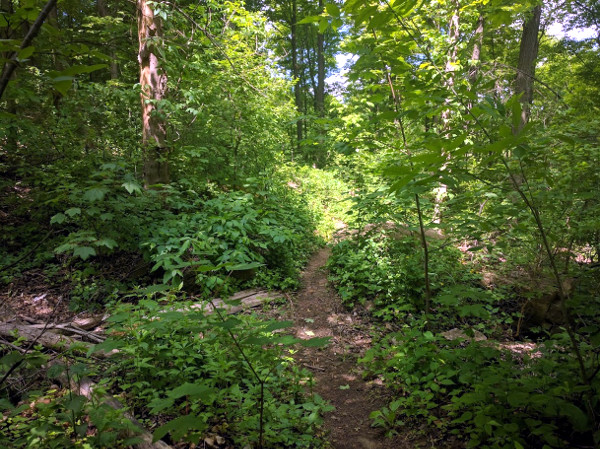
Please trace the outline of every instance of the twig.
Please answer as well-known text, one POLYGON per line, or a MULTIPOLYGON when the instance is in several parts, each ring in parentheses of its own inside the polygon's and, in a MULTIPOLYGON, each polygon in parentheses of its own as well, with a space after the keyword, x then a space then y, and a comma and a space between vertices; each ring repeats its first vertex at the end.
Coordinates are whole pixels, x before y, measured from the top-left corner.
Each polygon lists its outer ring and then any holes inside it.
MULTIPOLYGON (((22 354, 27 354, 31 348, 33 348, 37 342, 46 331, 51 321, 55 314, 58 307, 61 303, 63 298, 61 296, 58 302, 57 302, 47 320, 44 327, 41 331, 30 343, 25 349, 25 352, 22 354)), ((24 361, 26 357, 23 357, 12 365, 5 374, 0 381, 0 385, 1 387, 8 378, 24 361)))
POLYGON ((223 48, 217 41, 207 28, 204 27, 198 23, 188 14, 184 11, 178 6, 171 2, 167 1, 160 2, 170 6, 177 11, 187 20, 194 26, 198 28, 210 41, 219 51, 231 66, 233 70, 237 72, 238 74, 246 83, 250 87, 255 91, 264 97, 268 96, 261 90, 255 86, 239 71, 237 69, 235 65, 229 56, 223 48))
MULTIPOLYGON (((41 11, 24 38, 20 46, 20 51, 28 47, 39 32, 44 22, 51 11, 56 6, 57 0, 49 0, 41 11)), ((0 100, 17 65, 18 52, 13 52, 6 63, 0 78, 0 100)))

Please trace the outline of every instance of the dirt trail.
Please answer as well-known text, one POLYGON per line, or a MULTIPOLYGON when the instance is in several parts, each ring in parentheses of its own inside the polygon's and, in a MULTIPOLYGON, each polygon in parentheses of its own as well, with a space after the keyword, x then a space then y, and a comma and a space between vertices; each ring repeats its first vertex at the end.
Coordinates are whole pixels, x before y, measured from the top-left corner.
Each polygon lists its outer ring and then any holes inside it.
POLYGON ((325 416, 325 426, 329 434, 329 440, 333 448, 346 449, 400 449, 412 446, 398 438, 392 439, 385 438, 383 429, 371 428, 369 414, 387 404, 381 386, 374 382, 364 382, 357 360, 371 344, 367 320, 352 312, 348 312, 343 306, 337 293, 328 285, 327 276, 324 266, 330 254, 329 248, 323 248, 315 254, 302 275, 302 287, 295 296, 290 311, 290 319, 294 321, 296 336, 303 339, 330 336, 332 341, 326 348, 304 348, 296 356, 297 361, 313 372, 316 382, 315 391, 337 408, 325 416))

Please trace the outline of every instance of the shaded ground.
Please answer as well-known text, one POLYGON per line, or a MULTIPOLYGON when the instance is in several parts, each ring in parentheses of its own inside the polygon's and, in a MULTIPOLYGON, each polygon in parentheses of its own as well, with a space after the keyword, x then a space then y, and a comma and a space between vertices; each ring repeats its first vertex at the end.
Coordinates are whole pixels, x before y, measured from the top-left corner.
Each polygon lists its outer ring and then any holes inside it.
POLYGON ((370 347, 371 340, 367 320, 355 313, 345 310, 336 292, 328 285, 327 276, 324 266, 330 254, 329 248, 323 248, 315 254, 302 275, 302 287, 297 293, 288 312, 295 325, 293 330, 298 338, 331 337, 331 342, 326 348, 304 348, 296 354, 296 360, 313 372, 316 382, 315 391, 334 406, 336 410, 325 415, 325 426, 330 435, 329 440, 333 448, 356 449, 398 449, 416 446, 399 437, 390 440, 384 436, 385 430, 371 427, 370 413, 384 406, 387 402, 383 387, 376 381, 364 381, 356 360, 370 347))

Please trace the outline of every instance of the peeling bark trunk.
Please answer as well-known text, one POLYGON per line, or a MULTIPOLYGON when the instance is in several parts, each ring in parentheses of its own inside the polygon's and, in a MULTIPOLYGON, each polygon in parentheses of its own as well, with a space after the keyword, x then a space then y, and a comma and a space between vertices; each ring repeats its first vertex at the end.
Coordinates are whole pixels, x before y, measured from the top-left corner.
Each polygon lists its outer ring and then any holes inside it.
POLYGON ((515 94, 521 94, 522 111, 521 122, 519 130, 528 122, 530 114, 530 106, 533 100, 533 93, 535 69, 535 65, 538 54, 539 44, 539 32, 542 6, 540 5, 533 8, 532 15, 524 24, 520 46, 519 58, 515 83, 515 94))
POLYGON ((146 188, 156 184, 165 184, 169 182, 168 152, 166 141, 166 121, 157 108, 157 104, 166 97, 167 85, 167 75, 164 68, 160 67, 159 59, 155 50, 156 46, 161 44, 163 33, 161 19, 155 16, 153 11, 146 0, 138 0, 137 4, 138 10, 138 27, 139 49, 138 57, 140 68, 141 101, 142 113, 142 143, 144 151, 144 179, 146 188))

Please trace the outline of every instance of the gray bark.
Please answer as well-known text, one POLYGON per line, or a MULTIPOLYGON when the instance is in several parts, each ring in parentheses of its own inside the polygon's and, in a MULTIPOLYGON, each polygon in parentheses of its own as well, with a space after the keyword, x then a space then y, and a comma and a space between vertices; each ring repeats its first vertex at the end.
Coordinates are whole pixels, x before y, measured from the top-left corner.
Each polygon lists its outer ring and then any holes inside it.
POLYGON ((539 44, 539 35, 541 13, 542 7, 539 5, 534 8, 530 17, 524 22, 519 54, 519 58, 515 83, 515 94, 521 94, 522 111, 521 122, 521 128, 528 122, 530 114, 530 106, 533 101, 533 96, 535 69, 535 65, 538 54, 539 44))

